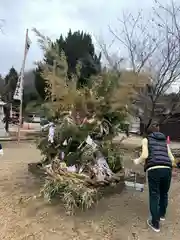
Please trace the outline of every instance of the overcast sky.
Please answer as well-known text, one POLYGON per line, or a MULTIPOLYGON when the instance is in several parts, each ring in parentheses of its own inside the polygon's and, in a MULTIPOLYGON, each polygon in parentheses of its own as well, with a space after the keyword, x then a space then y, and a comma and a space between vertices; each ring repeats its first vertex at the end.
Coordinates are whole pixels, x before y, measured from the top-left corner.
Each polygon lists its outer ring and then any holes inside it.
MULTIPOLYGON (((61 34, 66 34, 69 29, 76 30, 84 30, 92 34, 97 37, 103 38, 104 42, 108 43, 112 39, 107 26, 110 25, 115 27, 117 23, 117 18, 120 17, 123 10, 127 10, 136 13, 139 9, 143 9, 148 12, 151 8, 153 0, 148 0, 144 1, 138 0, 114 0, 110 1, 104 0, 32 0, 18 0, 14 1, 10 0, 0 0, 0 19, 4 19, 3 34, 0 33, 0 73, 4 76, 12 65, 19 71, 22 63, 25 33, 27 27, 30 30, 35 27, 44 34, 54 39, 61 34)), ((35 61, 41 59, 41 52, 36 41, 36 37, 32 31, 28 32, 32 42, 26 63, 26 70, 33 67, 35 61)))

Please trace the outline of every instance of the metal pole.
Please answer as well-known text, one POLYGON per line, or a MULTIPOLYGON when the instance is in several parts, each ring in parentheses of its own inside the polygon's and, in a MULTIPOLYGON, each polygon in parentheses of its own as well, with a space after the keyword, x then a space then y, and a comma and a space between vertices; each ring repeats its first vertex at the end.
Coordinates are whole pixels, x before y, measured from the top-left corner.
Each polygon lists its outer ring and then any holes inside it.
POLYGON ((20 103, 19 116, 18 134, 18 144, 20 141, 20 132, 22 121, 22 115, 23 99, 23 95, 24 79, 24 74, 25 66, 27 46, 28 34, 28 28, 26 31, 25 45, 24 50, 24 54, 22 67, 21 72, 21 79, 20 84, 21 82, 21 86, 20 90, 22 90, 21 95, 20 103))

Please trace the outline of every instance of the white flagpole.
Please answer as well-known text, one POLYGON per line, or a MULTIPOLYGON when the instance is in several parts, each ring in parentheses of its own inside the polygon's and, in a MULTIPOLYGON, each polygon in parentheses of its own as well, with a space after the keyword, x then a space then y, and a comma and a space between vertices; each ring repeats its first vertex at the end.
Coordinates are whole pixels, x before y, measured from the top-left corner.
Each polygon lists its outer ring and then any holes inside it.
POLYGON ((25 45, 24 52, 23 62, 22 66, 20 80, 21 78, 20 85, 21 83, 20 88, 20 90, 23 90, 19 93, 21 94, 20 103, 19 118, 18 133, 18 144, 20 141, 20 132, 22 121, 22 115, 23 99, 23 91, 24 85, 23 87, 24 83, 24 76, 25 64, 27 52, 27 48, 28 34, 28 28, 26 31, 25 45))

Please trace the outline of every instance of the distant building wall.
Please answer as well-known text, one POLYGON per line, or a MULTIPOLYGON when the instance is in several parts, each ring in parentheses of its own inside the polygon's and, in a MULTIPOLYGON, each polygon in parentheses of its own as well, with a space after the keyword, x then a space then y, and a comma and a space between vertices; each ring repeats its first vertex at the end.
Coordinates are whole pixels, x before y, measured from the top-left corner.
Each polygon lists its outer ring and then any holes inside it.
POLYGON ((140 131, 140 119, 137 117, 135 117, 131 116, 130 119, 130 123, 129 132, 132 133, 139 133, 140 131))
POLYGON ((174 141, 180 141, 180 121, 176 120, 176 123, 175 121, 169 122, 166 123, 160 126, 160 131, 164 133, 166 136, 170 136, 170 139, 174 141))

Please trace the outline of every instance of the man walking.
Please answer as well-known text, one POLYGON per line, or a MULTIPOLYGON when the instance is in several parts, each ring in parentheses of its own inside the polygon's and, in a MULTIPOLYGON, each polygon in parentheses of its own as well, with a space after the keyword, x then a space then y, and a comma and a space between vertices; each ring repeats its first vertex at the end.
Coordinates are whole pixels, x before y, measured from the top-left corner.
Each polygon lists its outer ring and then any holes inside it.
POLYGON ((172 174, 172 167, 175 166, 175 160, 171 152, 169 145, 167 145, 165 135, 159 131, 159 126, 156 122, 148 128, 148 134, 147 138, 143 138, 142 143, 142 153, 140 158, 134 160, 134 163, 137 164, 144 162, 144 169, 147 174, 149 190, 149 203, 150 207, 151 219, 147 219, 147 223, 150 228, 156 232, 160 232, 160 220, 163 221, 165 220, 167 205, 168 207, 168 192, 170 187, 172 174))

